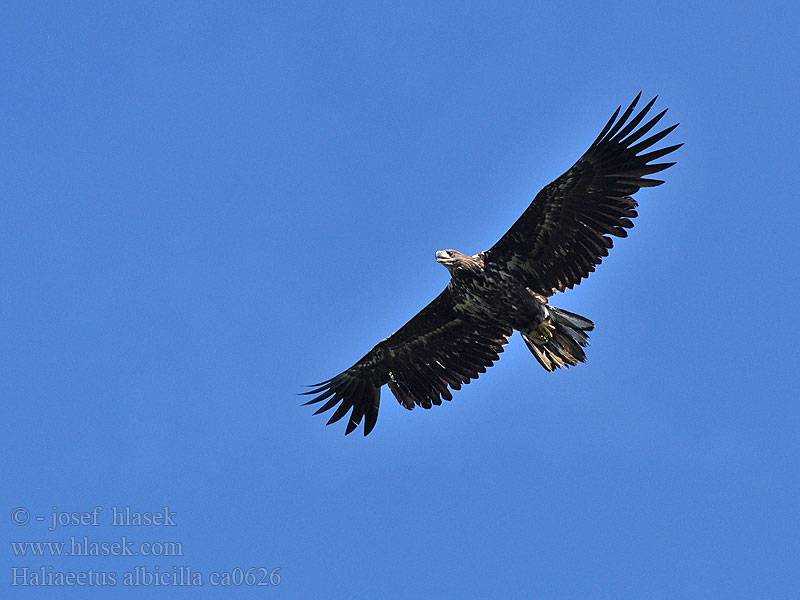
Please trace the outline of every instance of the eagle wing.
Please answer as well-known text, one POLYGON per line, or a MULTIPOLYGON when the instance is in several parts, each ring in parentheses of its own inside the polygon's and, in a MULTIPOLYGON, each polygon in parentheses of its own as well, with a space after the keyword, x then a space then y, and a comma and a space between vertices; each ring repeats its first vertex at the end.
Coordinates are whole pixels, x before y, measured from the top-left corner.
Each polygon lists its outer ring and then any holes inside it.
POLYGON ((311 404, 326 401, 314 414, 325 412, 339 404, 327 424, 338 421, 351 411, 345 435, 350 433, 364 420, 364 435, 368 435, 376 424, 379 407, 381 386, 387 383, 398 401, 408 410, 417 405, 427 408, 453 398, 448 388, 456 390, 476 378, 497 360, 513 330, 485 319, 477 320, 456 310, 452 294, 448 287, 399 330, 379 343, 360 360, 347 370, 303 393, 318 395, 304 404, 311 404))
POLYGON ((661 185, 663 181, 644 177, 668 168, 676 163, 649 163, 676 150, 681 144, 639 154, 661 140, 678 125, 673 125, 639 142, 664 116, 666 109, 636 129, 655 102, 655 98, 630 120, 641 92, 618 120, 620 106, 585 154, 565 173, 540 191, 526 210, 503 237, 484 254, 484 261, 514 274, 534 291, 547 296, 577 285, 592 272, 614 244, 609 236, 626 237, 628 228, 634 227, 631 219, 637 216, 637 203, 631 196, 641 188, 661 185))

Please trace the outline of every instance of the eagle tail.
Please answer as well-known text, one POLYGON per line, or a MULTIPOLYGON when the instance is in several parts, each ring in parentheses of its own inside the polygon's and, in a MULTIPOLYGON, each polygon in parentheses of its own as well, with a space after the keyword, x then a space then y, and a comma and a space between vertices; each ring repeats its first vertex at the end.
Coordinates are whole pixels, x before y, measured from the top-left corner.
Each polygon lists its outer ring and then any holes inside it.
POLYGON ((578 365, 587 359, 583 347, 589 345, 587 331, 593 330, 594 324, 591 320, 571 312, 548 305, 546 309, 547 316, 544 322, 547 330, 542 333, 534 328, 521 331, 522 337, 537 360, 547 371, 551 372, 558 368, 578 365))

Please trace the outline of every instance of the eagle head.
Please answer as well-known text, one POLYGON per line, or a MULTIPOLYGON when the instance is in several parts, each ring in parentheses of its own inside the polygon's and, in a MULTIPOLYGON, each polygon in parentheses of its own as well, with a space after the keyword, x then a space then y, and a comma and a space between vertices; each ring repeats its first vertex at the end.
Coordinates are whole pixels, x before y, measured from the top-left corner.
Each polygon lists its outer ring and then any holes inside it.
POLYGON ((435 255, 437 261, 448 269, 452 273, 458 270, 479 270, 481 266, 480 261, 475 257, 465 255, 455 250, 449 249, 437 251, 435 255))

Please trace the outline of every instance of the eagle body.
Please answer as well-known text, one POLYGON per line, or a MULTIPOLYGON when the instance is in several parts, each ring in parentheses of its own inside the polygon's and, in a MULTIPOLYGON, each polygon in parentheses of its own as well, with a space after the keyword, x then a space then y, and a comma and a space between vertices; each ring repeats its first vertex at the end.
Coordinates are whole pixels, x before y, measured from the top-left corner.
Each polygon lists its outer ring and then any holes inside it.
POLYGON ((466 256, 455 250, 437 251, 437 260, 446 266, 451 273, 451 279, 447 288, 452 297, 454 311, 461 314, 465 320, 495 324, 506 331, 520 331, 524 340, 540 364, 549 371, 562 366, 573 366, 585 360, 585 353, 581 348, 588 344, 588 336, 584 333, 593 329, 594 325, 590 320, 565 310, 550 306, 547 298, 527 287, 524 280, 499 265, 496 261, 486 260, 487 250, 474 256, 466 256), (548 344, 549 339, 555 337, 554 344, 548 344))
POLYGON ((315 415, 335 408, 328 425, 350 413, 345 433, 349 434, 363 421, 366 436, 377 423, 381 387, 386 384, 401 405, 408 409, 432 407, 452 398, 451 390, 458 390, 492 366, 516 330, 536 359, 547 371, 576 365, 586 360, 587 332, 595 328, 591 320, 549 304, 549 297, 581 283, 609 253, 613 237, 626 237, 636 215, 637 202, 632 197, 640 188, 660 185, 664 181, 645 177, 673 166, 675 162, 655 163, 651 162, 678 149, 682 144, 646 151, 676 128, 676 124, 641 140, 664 116, 666 109, 642 124, 656 98, 634 115, 641 93, 620 116, 620 106, 582 157, 565 173, 542 189, 517 221, 492 248, 471 256, 449 249, 436 252, 436 260, 449 270, 451 278, 445 289, 403 327, 380 342, 350 368, 303 393, 316 396, 305 404, 322 403, 315 415))
POLYGON ((485 252, 474 256, 466 256, 453 250, 446 250, 450 255, 457 257, 458 263, 468 263, 468 267, 450 269, 451 277, 448 287, 454 299, 453 306, 455 311, 477 319, 498 319, 507 327, 517 330, 525 329, 533 324, 538 325, 544 316, 543 306, 548 302, 545 297, 537 296, 511 273, 503 270, 493 263, 485 264, 484 260, 485 252))

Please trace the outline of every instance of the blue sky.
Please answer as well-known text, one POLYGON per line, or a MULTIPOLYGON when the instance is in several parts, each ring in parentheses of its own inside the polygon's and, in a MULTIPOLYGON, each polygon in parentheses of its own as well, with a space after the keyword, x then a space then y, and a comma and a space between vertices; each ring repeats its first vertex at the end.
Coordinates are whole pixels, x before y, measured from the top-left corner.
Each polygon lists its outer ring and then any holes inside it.
POLYGON ((791 598, 800 591, 800 408, 798 404, 797 246, 798 10, 792 3, 451 4, 83 3, 9 3, 0 40, 0 196, 0 337, 6 417, 2 423, 3 597, 148 598, 152 589, 121 585, 122 574, 138 567, 169 572, 180 566, 202 574, 203 586, 165 590, 168 597, 401 598, 415 597, 592 598, 791 598), (299 405, 301 385, 332 377, 409 319, 445 286, 449 275, 433 258, 437 248, 477 252, 498 240, 539 189, 577 160, 614 110, 641 90, 681 126, 669 138, 684 143, 663 187, 642 191, 636 227, 589 280, 553 302, 595 320, 587 364, 548 375, 515 336, 498 364, 440 408, 405 412, 385 388, 378 426, 370 436, 350 435, 299 405), (124 535, 135 544, 180 541, 183 556, 21 557, 8 542, 118 541, 124 535), (115 572, 117 586, 12 588, 12 568, 115 572), (209 574, 250 568, 281 569, 278 587, 212 586, 209 574), (175 527, 113 527, 112 510, 127 506, 140 512, 174 511, 175 527), (65 525, 48 532, 50 513, 90 512, 102 506, 97 525, 65 525))

